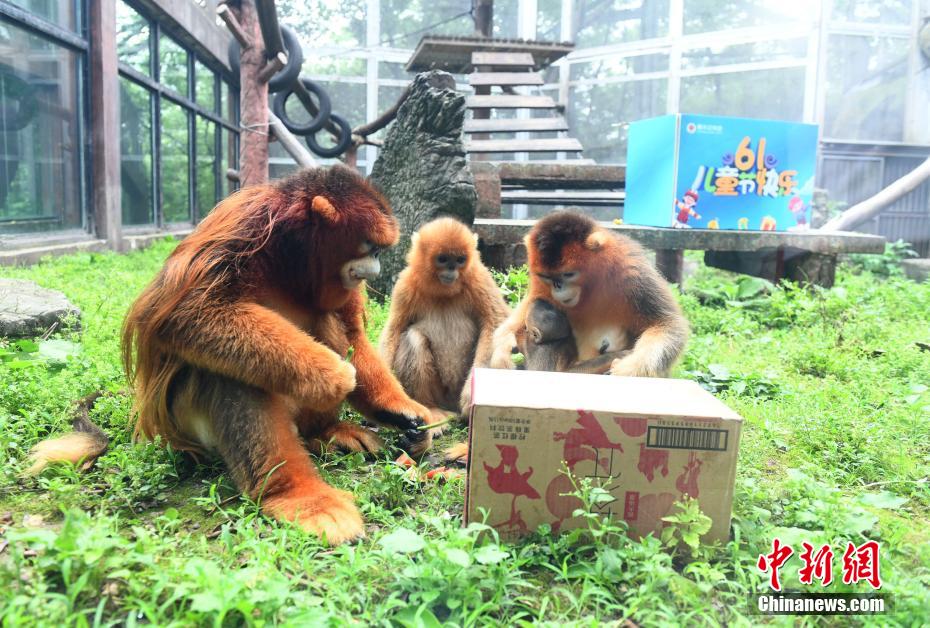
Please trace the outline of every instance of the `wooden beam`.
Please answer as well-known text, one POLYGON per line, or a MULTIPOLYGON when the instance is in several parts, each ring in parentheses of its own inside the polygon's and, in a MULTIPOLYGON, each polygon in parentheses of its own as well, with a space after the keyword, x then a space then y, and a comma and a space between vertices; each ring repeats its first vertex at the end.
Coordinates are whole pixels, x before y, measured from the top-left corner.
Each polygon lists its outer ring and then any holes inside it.
POLYGON ((227 4, 222 4, 217 7, 216 12, 219 17, 226 25, 228 29, 244 50, 252 47, 252 41, 240 23, 232 9, 227 4))
POLYGON ((525 140, 515 139, 493 140, 466 140, 465 145, 465 152, 470 153, 535 152, 555 152, 559 151, 574 152, 579 152, 583 150, 583 145, 575 138, 553 138, 551 139, 533 139, 525 140))
MULTIPOLYGON (((765 248, 790 247, 814 253, 826 254, 847 253, 880 253, 884 251, 885 237, 852 232, 821 232, 814 230, 802 232, 746 231, 663 228, 604 222, 601 226, 628 236, 653 249, 755 251, 765 248)), ((530 220, 476 219, 473 228, 484 241, 490 244, 512 244, 520 241, 536 221, 530 220)))
POLYGON ((521 162, 498 162, 497 171, 501 180, 504 185, 519 186, 531 189, 623 189, 625 182, 625 166, 582 163, 588 160, 564 160, 556 163, 535 161, 521 162))
POLYGON ((279 52, 266 62, 259 72, 257 77, 260 82, 264 83, 268 83, 275 74, 285 67, 288 61, 287 53, 279 52))
MULTIPOLYGON (((268 136, 269 132, 268 89, 267 84, 259 80, 259 75, 265 62, 262 46, 253 46, 249 48, 241 47, 240 66, 240 153, 239 174, 241 187, 265 183, 268 179, 268 136)), ((248 39, 255 42, 262 41, 259 21, 254 0, 241 0, 238 21, 248 39)))
POLYGON ((300 167, 316 167, 318 164, 313 156, 300 140, 286 128, 279 118, 270 111, 268 112, 269 122, 269 127, 273 134, 280 142, 282 146, 300 167))
POLYGON ((564 117, 557 117, 519 119, 515 118, 503 119, 471 119, 464 121, 464 133, 512 133, 526 131, 568 131, 568 124, 564 117))
POLYGON ((532 54, 525 52, 479 52, 477 51, 472 53, 471 59, 474 66, 495 66, 518 67, 534 67, 534 60, 532 54))
POLYGON ((520 203, 567 206, 571 205, 621 207, 625 197, 625 192, 579 191, 566 191, 510 190, 504 189, 501 193, 501 202, 510 204, 520 203))
POLYGON ((116 11, 115 2, 89 2, 89 38, 93 43, 89 52, 90 73, 91 121, 93 200, 93 223, 97 238, 104 240, 111 249, 118 250, 122 249, 122 233, 120 151, 120 104, 118 63, 116 39, 116 11))
POLYGON ((466 106, 471 109, 476 109, 480 108, 484 109, 491 108, 514 109, 552 109, 556 108, 556 104, 554 100, 547 96, 498 95, 477 95, 466 97, 466 106))
POLYGON ((481 85, 494 86, 540 86, 544 84, 544 80, 540 74, 535 72, 477 72, 468 76, 469 84, 473 86, 481 85))

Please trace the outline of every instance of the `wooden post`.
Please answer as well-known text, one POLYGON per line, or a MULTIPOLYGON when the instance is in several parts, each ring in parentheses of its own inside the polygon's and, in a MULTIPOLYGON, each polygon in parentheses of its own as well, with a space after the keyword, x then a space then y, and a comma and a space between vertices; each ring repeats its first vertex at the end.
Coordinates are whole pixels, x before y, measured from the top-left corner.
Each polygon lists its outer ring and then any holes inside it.
POLYGON ((264 57, 264 46, 259 43, 263 41, 258 17, 254 0, 241 0, 238 18, 238 22, 244 34, 254 44, 248 48, 242 47, 240 61, 240 160, 239 169, 240 183, 242 187, 264 183, 268 181, 268 139, 269 135, 268 96, 267 84, 259 78, 266 61, 264 57))
POLYGON ((659 249, 655 250, 656 267, 668 282, 677 284, 681 286, 683 274, 683 251, 675 249, 659 249))
POLYGON ((93 185, 93 219, 96 236, 106 241, 109 249, 122 250, 120 175, 120 103, 116 35, 115 3, 103 1, 89 2, 89 14, 90 58, 91 125, 93 185))
POLYGON ((473 0, 474 4, 474 20, 477 35, 485 37, 491 37, 493 32, 493 0, 473 0))

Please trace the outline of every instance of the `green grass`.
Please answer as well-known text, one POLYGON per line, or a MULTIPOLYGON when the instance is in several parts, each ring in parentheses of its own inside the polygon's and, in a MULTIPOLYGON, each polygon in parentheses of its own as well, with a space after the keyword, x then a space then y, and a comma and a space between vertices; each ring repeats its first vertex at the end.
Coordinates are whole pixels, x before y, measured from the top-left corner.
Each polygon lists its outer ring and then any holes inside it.
MULTIPOLYGON (((882 576, 894 609, 877 623, 909 626, 930 623, 930 354, 914 343, 930 341, 930 286, 850 268, 841 269, 836 288, 822 292, 770 286, 701 267, 680 298, 695 332, 676 376, 697 379, 745 417, 737 478, 732 542, 692 553, 667 550, 658 539, 628 540, 620 525, 591 518, 589 529, 558 536, 541 533, 518 544, 500 543, 480 525, 462 528, 463 482, 418 482, 393 463, 388 452, 372 461, 357 455, 328 455, 318 461, 329 481, 355 493, 368 525, 368 538, 358 544, 331 549, 292 527, 263 518, 255 504, 238 497, 220 463, 196 461, 152 444, 131 444, 128 399, 118 394, 100 401, 92 416, 112 436, 111 448, 87 474, 59 465, 35 479, 18 479, 26 453, 41 438, 67 429, 71 401, 98 389, 119 391, 125 385, 118 361, 118 331, 128 306, 174 246, 164 242, 129 255, 83 254, 51 260, 27 269, 0 269, 0 275, 30 279, 64 292, 83 310, 83 331, 57 331, 58 345, 0 345, 0 489, 0 620, 5 625, 157 624, 162 625, 340 625, 349 623, 411 626, 536 623, 592 625, 628 618, 640 625, 796 623, 752 614, 749 597, 767 586, 754 564, 775 536, 797 545, 803 540, 833 543, 837 576, 845 542, 881 541, 882 576)), ((372 337, 384 322, 385 308, 371 305, 372 337)), ((781 572, 789 587, 796 586, 797 557, 781 572)), ((581 485, 578 492, 590 504, 597 501, 597 490, 581 485)), ((517 294, 525 275, 515 273, 508 287, 517 294)), ((832 591, 868 591, 868 585, 852 588, 835 582, 832 591)), ((453 442, 464 434, 459 427, 439 443, 453 442)))

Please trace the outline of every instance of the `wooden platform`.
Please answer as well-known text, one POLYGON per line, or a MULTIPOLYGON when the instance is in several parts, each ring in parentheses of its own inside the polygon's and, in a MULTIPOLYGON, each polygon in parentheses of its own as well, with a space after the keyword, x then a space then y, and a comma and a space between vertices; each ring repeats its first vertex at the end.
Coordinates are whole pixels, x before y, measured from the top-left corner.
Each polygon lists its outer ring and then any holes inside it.
MULTIPOLYGON (((627 236, 656 251, 656 265, 670 282, 681 283, 682 254, 684 250, 705 250, 705 261, 710 265, 775 281, 783 278, 805 283, 831 287, 834 281, 837 255, 847 253, 880 253, 884 251, 885 239, 879 236, 849 232, 822 232, 814 230, 806 232, 738 231, 662 228, 602 223, 604 227, 627 236)), ((525 250, 521 261, 518 248, 522 247, 522 239, 536 221, 530 220, 484 219, 476 219, 474 228, 479 237, 485 262, 493 266, 505 266, 525 262, 525 250)))
POLYGON ((455 36, 424 35, 404 68, 409 72, 419 72, 435 69, 443 70, 455 74, 467 74, 473 72, 475 67, 472 61, 472 54, 484 52, 503 52, 524 53, 532 56, 534 70, 541 70, 571 52, 575 46, 570 42, 552 42, 532 40, 455 36))

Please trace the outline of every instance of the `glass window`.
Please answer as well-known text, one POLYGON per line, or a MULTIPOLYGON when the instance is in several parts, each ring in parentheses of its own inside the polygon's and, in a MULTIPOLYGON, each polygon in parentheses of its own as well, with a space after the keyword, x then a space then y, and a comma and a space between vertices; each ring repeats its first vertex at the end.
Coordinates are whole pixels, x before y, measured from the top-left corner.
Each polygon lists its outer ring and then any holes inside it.
POLYGON ((236 183, 226 177, 227 170, 231 169, 238 170, 238 135, 226 129, 221 129, 220 133, 222 162, 220 168, 220 177, 223 184, 222 192, 224 196, 230 194, 235 191, 238 187, 236 183))
POLYGON ((665 114, 668 81, 657 79, 598 85, 583 85, 573 86, 570 91, 569 123, 573 135, 581 141, 584 147, 583 157, 594 159, 599 163, 625 163, 628 122, 665 114))
POLYGON ((208 111, 215 113, 217 106, 216 102, 217 82, 216 74, 210 69, 198 61, 195 64, 195 99, 197 104, 208 111))
POLYGON ((648 73, 663 72, 669 70, 669 56, 665 53, 658 53, 625 57, 613 56, 583 63, 575 63, 570 66, 570 80, 587 80, 631 76, 648 73))
POLYGON ((904 113, 908 74, 907 69, 908 39, 846 35, 831 35, 828 43, 826 103, 824 137, 835 139, 902 141, 904 127, 904 113))
POLYGON ((412 74, 407 72, 404 68, 405 64, 403 63, 387 62, 381 61, 378 65, 378 72, 379 78, 386 79, 409 80, 413 78, 412 74))
POLYGON ((190 194, 190 163, 189 114, 186 109, 163 98, 161 102, 161 169, 160 178, 163 221, 167 223, 185 222, 191 220, 190 194))
POLYGON ((913 0, 833 0, 833 6, 831 16, 832 21, 863 23, 892 24, 909 24, 911 20, 913 0))
POLYGON ((669 0, 640 0, 636 1, 622 0, 605 1, 601 0, 575 0, 573 10, 573 21, 574 41, 579 48, 596 46, 661 37, 668 34, 669 0))
POLYGON ((9 0, 15 5, 17 5, 29 12, 37 15, 59 26, 72 31, 77 31, 78 20, 75 14, 75 4, 74 0, 9 0))
MULTIPOLYGON (((519 4, 518 0, 494 0, 493 29, 493 36, 504 38, 517 38, 519 34, 518 28, 519 24, 519 4)), ((472 20, 472 29, 474 24, 472 20)))
POLYGON ((725 46, 719 46, 684 50, 682 54, 682 69, 693 69, 723 65, 756 62, 770 62, 796 59, 806 62, 806 58, 808 42, 806 38, 771 40, 725 46))
POLYGON ((151 224, 155 222, 152 179, 153 175, 152 132, 152 97, 147 89, 132 82, 125 78, 120 78, 120 104, 121 130, 120 137, 121 159, 121 196, 122 218, 124 225, 151 224))
POLYGON ((149 22, 121 0, 116 1, 116 32, 118 60, 147 75, 151 75, 151 38, 149 22))
MULTIPOLYGON (((337 2, 330 0, 309 0, 278 3, 278 14, 280 23, 288 25, 297 32, 299 40, 304 43, 305 56, 310 57, 309 41, 314 47, 327 46, 352 47, 365 45, 367 0, 348 0, 337 2)), ((382 2, 382 17, 386 8, 382 2)))
POLYGON ((188 80, 188 52, 178 44, 163 34, 159 39, 159 54, 160 82, 183 96, 189 97, 188 80))
POLYGON ((561 0, 537 0, 537 10, 536 39, 547 41, 561 41, 561 0))
POLYGON ((367 63, 365 59, 361 58, 354 58, 343 56, 335 56, 333 57, 315 57, 304 62, 302 69, 305 74, 311 76, 345 76, 362 77, 366 76, 367 68, 367 63))
MULTIPOLYGON (((471 8, 471 0, 380 0, 380 23, 381 41, 391 47, 412 49, 426 32, 438 35, 472 35, 475 29, 473 20, 468 13, 471 8)), ((494 2, 496 13, 498 2, 494 2)))
POLYGON ((216 124, 208 120, 198 116, 196 122, 197 128, 196 155, 196 168, 197 172, 196 185, 196 198, 199 217, 203 218, 210 212, 218 200, 216 189, 217 182, 216 139, 216 124))
POLYGON ((36 231, 81 227, 83 223, 80 177, 82 158, 82 142, 79 130, 82 119, 79 93, 80 62, 78 55, 8 23, 4 23, 0 44, 0 192, 0 228, 3 232, 36 231))
POLYGON ((695 114, 710 114, 794 121, 801 121, 803 113, 805 68, 784 68, 682 77, 680 91, 680 111, 695 114))
POLYGON ((775 2, 768 0, 685 0, 683 12, 685 34, 704 32, 729 30, 743 27, 766 26, 795 22, 812 22, 820 11, 812 9, 814 4, 808 0, 782 0, 775 2))

